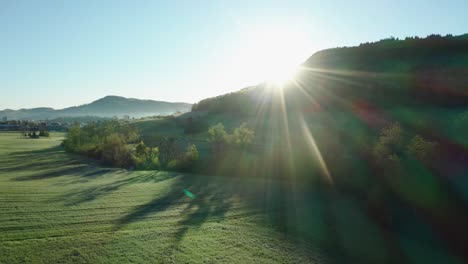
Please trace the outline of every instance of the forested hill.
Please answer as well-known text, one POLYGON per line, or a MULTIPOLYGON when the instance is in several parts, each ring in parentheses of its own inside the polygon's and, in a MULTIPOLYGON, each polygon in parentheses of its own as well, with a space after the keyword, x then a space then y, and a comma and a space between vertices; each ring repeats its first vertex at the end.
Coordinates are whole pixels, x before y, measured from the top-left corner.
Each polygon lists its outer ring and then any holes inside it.
POLYGON ((369 43, 364 43, 356 47, 333 48, 320 51, 311 56, 303 65, 307 67, 316 67, 347 70, 353 70, 377 72, 403 72, 445 68, 448 67, 466 66, 468 63, 468 34, 458 36, 449 36, 431 35, 426 38, 410 37, 403 40, 392 38, 384 39, 377 42, 369 43))
POLYGON ((56 110, 52 108, 40 108, 13 110, 6 110, 0 111, 0 117, 6 117, 9 119, 49 119, 61 117, 78 117, 87 116, 110 117, 116 116, 121 117, 125 115, 136 117, 165 114, 171 114, 177 112, 186 112, 190 110, 192 104, 184 103, 177 103, 149 100, 144 100, 114 96, 107 96, 87 104, 56 110))
MULTIPOLYGON (((283 90, 286 105, 306 108, 312 104, 319 105, 321 109, 328 108, 348 108, 356 103, 377 106, 382 108, 398 106, 441 107, 462 107, 468 105, 468 34, 458 36, 446 36, 432 35, 425 38, 408 38, 401 40, 391 38, 372 43, 365 43, 355 47, 335 48, 317 52, 302 64, 293 82, 288 83, 283 90)), ((251 87, 238 92, 206 99, 193 106, 193 111, 243 113, 250 113, 266 102, 265 98, 269 97, 272 89, 268 83, 263 83, 255 87, 251 87)))

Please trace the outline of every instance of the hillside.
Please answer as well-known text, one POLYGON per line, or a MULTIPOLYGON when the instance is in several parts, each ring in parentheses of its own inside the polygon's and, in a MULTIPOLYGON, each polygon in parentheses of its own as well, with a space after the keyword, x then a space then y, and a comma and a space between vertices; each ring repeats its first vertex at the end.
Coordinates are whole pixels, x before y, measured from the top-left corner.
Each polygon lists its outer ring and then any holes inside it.
POLYGON ((0 111, 0 117, 6 117, 9 119, 31 119, 35 120, 44 119, 49 119, 61 117, 76 117, 87 116, 110 117, 116 116, 121 117, 125 115, 132 117, 138 117, 154 115, 161 115, 172 114, 176 112, 185 112, 190 110, 191 104, 185 103, 175 103, 160 101, 135 99, 116 96, 106 96, 106 97, 99 99, 88 104, 61 109, 45 108, 38 108, 14 110, 8 109, 0 111))
MULTIPOLYGON (((391 256, 413 256, 411 263, 464 263, 468 260, 465 223, 468 219, 466 205, 468 200, 467 175, 468 151, 468 40, 465 36, 431 36, 425 39, 411 38, 404 40, 390 39, 354 47, 329 49, 314 54, 302 65, 294 79, 283 86, 264 83, 235 92, 203 100, 193 106, 192 112, 177 117, 136 123, 145 142, 151 146, 160 146, 170 138, 178 138, 184 144, 195 144, 200 152, 200 165, 191 172, 218 175, 228 175, 234 178, 279 179, 284 181, 274 192, 282 195, 281 202, 296 201, 295 191, 299 185, 313 193, 315 188, 327 191, 326 197, 349 195, 321 207, 344 205, 331 215, 326 209, 320 213, 310 211, 312 206, 295 211, 298 207, 288 206, 274 218, 279 228, 316 241, 317 237, 309 221, 305 230, 297 225, 307 220, 287 218, 298 212, 308 215, 321 215, 327 224, 341 222, 342 226, 337 232, 350 239, 348 244, 333 248, 333 252, 353 247, 365 256, 378 251, 369 248, 375 241, 368 244, 355 243, 356 227, 373 225, 384 234, 395 237, 385 240, 394 242, 395 250, 391 256), (250 146, 244 148, 234 145, 230 139, 243 122, 255 132, 250 146), (439 252, 430 257, 413 252, 416 248, 422 252, 439 252), (345 216, 346 212, 366 212, 361 216, 345 216), (226 136, 218 143, 214 140, 216 133, 226 136), (356 201, 357 206, 345 205, 350 201, 356 201), (450 248, 451 253, 444 253, 444 247, 450 248), (452 261, 452 254, 460 259, 452 261)), ((364 263, 356 258, 337 263, 364 263)), ((381 236, 375 232, 371 237, 375 238, 381 236)), ((400 262, 392 259, 389 263, 400 262)))
MULTIPOLYGON (((383 40, 373 43, 366 43, 356 47, 334 48, 317 52, 302 64, 293 81, 284 86, 284 97, 287 105, 306 107, 317 103, 321 108, 346 109, 355 104, 365 103, 385 108, 398 106, 443 107, 466 106, 468 102, 468 34, 455 37, 432 35, 426 38, 408 38, 404 40, 391 39, 383 40)), ((192 108, 196 111, 206 111, 214 113, 222 112, 251 114, 269 95, 273 89, 267 82, 254 87, 249 87, 238 92, 207 99, 201 101, 192 108)))

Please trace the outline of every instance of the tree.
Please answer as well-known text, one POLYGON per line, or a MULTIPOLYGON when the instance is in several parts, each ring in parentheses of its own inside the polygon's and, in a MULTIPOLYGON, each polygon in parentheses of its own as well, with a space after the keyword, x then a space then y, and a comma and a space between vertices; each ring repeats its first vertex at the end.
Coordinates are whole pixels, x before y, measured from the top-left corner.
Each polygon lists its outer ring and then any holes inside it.
POLYGON ((124 137, 126 142, 131 143, 136 143, 139 139, 140 138, 139 133, 137 127, 132 124, 128 124, 121 127, 121 132, 124 137))
POLYGON ((159 148, 160 160, 161 164, 166 165, 170 160, 178 158, 178 157, 182 151, 176 141, 176 137, 163 137, 158 140, 157 144, 158 150, 159 148))
POLYGON ((228 134, 226 132, 222 123, 215 124, 217 125, 211 126, 208 130, 208 141, 212 143, 213 145, 213 149, 215 153, 219 153, 222 152, 223 148, 227 141, 228 134))
POLYGON ((240 147, 246 147, 252 144, 254 137, 255 134, 253 130, 247 127, 246 123, 242 123, 239 127, 234 129, 232 136, 230 138, 231 143, 236 145, 240 147))
POLYGON ((197 148, 195 144, 189 144, 186 150, 184 157, 189 163, 192 163, 198 160, 199 158, 199 154, 197 148))
POLYGON ((195 144, 189 144, 187 147, 186 151, 182 157, 178 159, 174 159, 170 161, 167 165, 167 168, 171 170, 188 171, 192 170, 192 169, 196 162, 199 158, 199 154, 195 144))
POLYGON ((408 156, 416 159, 424 163, 429 164, 432 160, 432 159, 436 152, 437 146, 438 144, 435 142, 428 141, 418 135, 417 135, 412 138, 407 147, 407 152, 408 156))
POLYGON ((79 126, 80 125, 74 125, 70 127, 65 139, 63 142, 64 149, 71 152, 77 152, 78 148, 81 144, 80 138, 81 130, 79 126))
POLYGON ((150 150, 149 147, 147 147, 143 141, 139 141, 141 142, 136 146, 135 152, 137 156, 144 156, 148 155, 150 150))
POLYGON ((40 130, 39 135, 41 137, 50 137, 50 135, 49 131, 45 130, 40 130))
POLYGON ((130 151, 126 145, 121 135, 114 133, 107 137, 105 142, 102 147, 102 158, 103 162, 110 165, 114 165, 118 167, 127 167, 130 165, 131 157, 130 151))
POLYGON ((137 169, 157 169, 160 167, 159 156, 159 150, 157 147, 151 148, 147 147, 142 140, 140 143, 136 146, 135 153, 134 157, 133 158, 135 166, 136 164, 137 169))
POLYGON ((403 131, 399 123, 393 123, 388 127, 383 129, 377 143, 373 146, 373 155, 377 162, 383 165, 390 163, 398 163, 403 152, 403 131))

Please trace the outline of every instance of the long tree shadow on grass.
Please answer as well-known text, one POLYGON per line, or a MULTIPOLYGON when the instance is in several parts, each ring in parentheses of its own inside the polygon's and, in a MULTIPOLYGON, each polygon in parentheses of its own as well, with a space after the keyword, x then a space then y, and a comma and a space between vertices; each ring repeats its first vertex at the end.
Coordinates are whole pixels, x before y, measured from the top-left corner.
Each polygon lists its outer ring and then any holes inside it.
POLYGON ((71 173, 75 170, 81 173, 86 172, 86 167, 91 164, 95 163, 77 155, 66 154, 60 146, 38 150, 11 153, 0 161, 0 173, 14 173, 35 174, 35 176, 31 176, 31 178, 25 177, 18 177, 17 180, 30 180, 53 177, 60 176, 63 170, 63 174, 71 173))
POLYGON ((117 231, 127 225, 149 218, 157 219, 157 214, 170 208, 179 207, 180 220, 174 223, 176 229, 174 235, 177 241, 181 240, 191 228, 198 228, 206 222, 224 219, 232 215, 233 199, 240 197, 248 208, 247 212, 261 212, 259 217, 250 218, 261 226, 272 228, 292 239, 301 238, 311 245, 318 248, 337 263, 399 263, 409 261, 410 258, 429 259, 429 263, 443 262, 452 258, 462 263, 463 255, 462 237, 458 234, 451 238, 444 236, 456 229, 447 226, 452 222, 459 228, 462 220, 466 218, 463 213, 453 215, 463 217, 447 222, 443 222, 428 212, 403 199, 383 182, 379 183, 378 194, 374 201, 352 192, 326 188, 322 185, 312 186, 300 181, 294 184, 289 179, 257 179, 186 175, 178 178, 176 183, 165 193, 160 194, 149 202, 136 207, 131 212, 117 220, 115 227, 117 231), (432 250, 428 257, 418 255, 418 250, 432 250), (412 241, 409 246, 406 241, 412 241))
POLYGON ((10 179, 14 181, 23 181, 40 180, 65 176, 78 176, 82 182, 83 178, 88 180, 109 173, 117 173, 122 171, 122 169, 103 167, 95 160, 90 159, 78 155, 67 153, 59 146, 39 150, 15 152, 11 153, 0 161, 0 173, 21 175, 10 179))
POLYGON ((171 186, 171 189, 148 202, 135 208, 129 213, 118 220, 115 227, 117 230, 127 225, 144 219, 174 206, 186 206, 180 212, 181 219, 177 224, 177 230, 174 235, 178 240, 182 239, 184 235, 189 229, 198 227, 208 220, 223 219, 226 213, 230 210, 232 205, 231 198, 236 194, 232 188, 228 188, 222 187, 231 185, 225 180, 223 185, 215 179, 216 177, 189 175, 182 175, 177 177, 177 182, 171 186))
MULTIPOLYGON (((80 189, 57 198, 67 205, 74 205, 92 201, 116 191, 127 185, 142 182, 156 182, 176 177, 176 181, 166 193, 160 193, 150 201, 134 208, 131 212, 117 220, 116 229, 155 215, 173 206, 182 206, 174 235, 178 240, 182 239, 191 228, 196 228, 208 221, 225 218, 232 207, 232 198, 240 195, 252 211, 259 210, 263 213, 264 219, 260 224, 274 228, 287 235, 304 237, 309 241, 318 245, 330 255, 335 255, 339 262, 369 262, 384 259, 387 263, 404 262, 414 255, 417 247, 421 250, 429 250, 433 263, 444 262, 452 252, 463 255, 463 243, 466 239, 464 225, 466 218, 466 207, 456 191, 441 183, 445 182, 435 175, 426 173, 420 168, 411 166, 411 173, 406 178, 395 177, 376 183, 378 198, 373 201, 365 200, 371 198, 360 195, 372 192, 370 184, 366 192, 354 193, 322 190, 318 187, 302 186, 306 191, 301 191, 289 181, 280 179, 275 175, 276 180, 261 179, 257 181, 222 177, 208 177, 189 175, 179 177, 175 174, 140 173, 112 183, 86 189, 80 189), (423 199, 425 194, 436 194, 445 199, 437 201, 450 206, 443 209, 434 204, 428 204, 429 199, 423 199), (430 187, 436 185, 438 192, 433 192, 430 187)), ((88 165, 89 161, 72 155, 65 155, 59 147, 46 150, 14 153, 14 159, 7 159, 0 161, 2 172, 26 172, 34 170, 34 176, 29 175, 14 178, 21 181, 46 179, 63 175, 70 175, 78 179, 94 178, 107 172, 114 172, 114 169, 88 165), (55 155, 62 155, 66 165, 62 167, 57 167, 55 155)))
POLYGON ((75 190, 51 199, 52 202, 62 202, 65 206, 79 205, 83 203, 90 202, 95 200, 99 198, 110 194, 117 191, 122 188, 129 185, 141 183, 157 183, 176 177, 177 173, 171 173, 155 171, 148 171, 146 172, 130 173, 123 179, 87 188, 79 188, 75 190))

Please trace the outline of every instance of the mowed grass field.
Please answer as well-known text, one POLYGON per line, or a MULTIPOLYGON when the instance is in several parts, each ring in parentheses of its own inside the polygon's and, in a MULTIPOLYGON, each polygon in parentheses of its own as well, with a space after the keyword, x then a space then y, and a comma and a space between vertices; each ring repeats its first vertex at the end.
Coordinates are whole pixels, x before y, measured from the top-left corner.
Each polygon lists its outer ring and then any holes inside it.
POLYGON ((257 187, 266 185, 260 180, 240 180, 233 178, 213 177, 154 171, 128 171, 120 169, 102 167, 98 163, 85 158, 65 153, 60 146, 63 134, 54 134, 48 139, 23 139, 16 133, 0 133, 0 263, 222 263, 323 263, 327 261, 315 246, 302 240, 294 239, 268 224, 267 207, 262 202, 257 187))
POLYGON ((16 133, 0 133, 0 263, 298 263, 464 263, 438 236, 431 226, 431 221, 406 206, 386 208, 399 228, 391 231, 381 223, 359 198, 335 190, 323 191, 321 187, 313 188, 290 177, 282 181, 245 175, 228 177, 197 175, 158 171, 132 171, 103 167, 96 161, 64 152, 60 145, 64 134, 52 134, 51 138, 25 139, 16 133))

